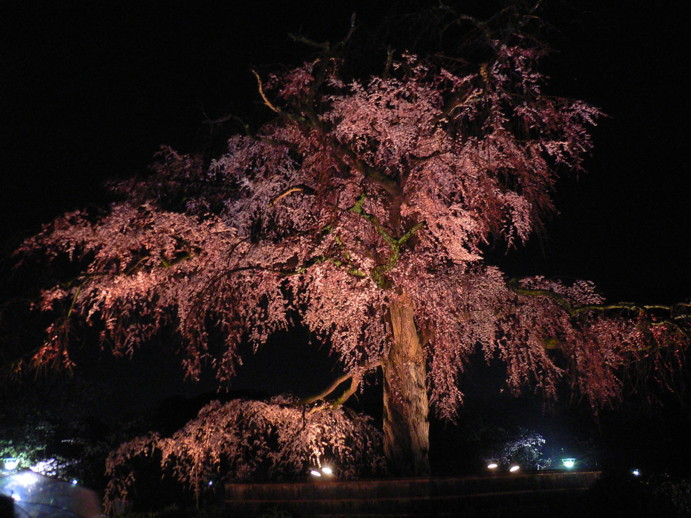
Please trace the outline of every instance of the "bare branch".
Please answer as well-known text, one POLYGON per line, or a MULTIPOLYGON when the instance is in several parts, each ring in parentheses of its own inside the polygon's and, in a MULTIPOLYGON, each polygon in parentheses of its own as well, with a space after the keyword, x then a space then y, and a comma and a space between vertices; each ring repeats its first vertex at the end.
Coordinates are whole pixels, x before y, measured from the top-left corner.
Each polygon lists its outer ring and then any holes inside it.
POLYGON ((333 401, 332 406, 336 407, 341 405, 347 401, 357 390, 365 372, 380 366, 380 362, 373 362, 366 365, 364 368, 346 373, 336 379, 327 387, 319 393, 309 397, 300 401, 300 405, 308 405, 317 401, 324 400, 341 386, 345 381, 351 380, 348 388, 337 398, 333 401))
POLYGON ((279 114, 283 112, 271 102, 265 94, 262 81, 258 73, 254 70, 251 70, 257 81, 258 86, 258 90, 263 100, 265 105, 270 109, 279 114))
POLYGON ((313 189, 303 184, 288 188, 286 191, 272 199, 269 206, 274 206, 279 200, 288 195, 295 192, 302 192, 306 194, 310 195, 315 193, 314 189, 313 189))
POLYGON ((331 47, 329 41, 317 42, 305 36, 293 33, 289 33, 289 38, 296 42, 299 42, 304 44, 321 50, 325 52, 329 51, 331 47))
MULTIPOLYGON (((325 53, 329 53, 332 48, 331 44, 328 40, 323 42, 318 42, 303 35, 291 33, 288 36, 294 41, 319 49, 325 53)), ((333 48, 338 48, 343 46, 351 39, 356 27, 356 13, 351 14, 349 30, 344 39, 337 43, 333 48)))
POLYGON ((336 379, 326 388, 320 392, 314 395, 304 399, 300 403, 303 405, 307 405, 326 398, 333 392, 343 383, 354 376, 352 373, 346 373, 336 379))
POLYGON ((336 407, 340 406, 344 403, 357 391, 361 377, 357 376, 353 376, 351 379, 350 386, 333 402, 333 406, 336 407))

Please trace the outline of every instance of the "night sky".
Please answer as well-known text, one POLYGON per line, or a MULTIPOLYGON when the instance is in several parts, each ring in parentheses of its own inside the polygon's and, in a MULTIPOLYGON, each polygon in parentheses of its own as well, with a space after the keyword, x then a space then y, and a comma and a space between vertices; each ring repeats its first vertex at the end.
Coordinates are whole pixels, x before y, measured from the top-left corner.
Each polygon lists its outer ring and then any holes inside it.
MULTIPOLYGON (((283 64, 299 64, 311 51, 287 38, 288 32, 303 32, 316 40, 339 39, 347 30, 351 12, 357 12, 364 26, 376 27, 378 19, 398 4, 390 1, 188 1, 0 0, 0 235, 6 251, 62 211, 105 202, 104 180, 144 173, 162 143, 185 152, 203 150, 223 139, 202 122, 232 113, 255 119, 262 111, 250 68, 257 65, 265 73, 283 64)), ((507 272, 517 275, 545 274, 569 280, 591 278, 611 300, 674 302, 691 296, 691 236, 689 201, 691 130, 691 56, 685 49, 690 38, 682 0, 673 2, 551 2, 545 16, 556 27, 547 38, 556 51, 545 63, 553 93, 585 99, 609 114, 594 132, 595 150, 587 164, 588 174, 562 181, 555 199, 560 212, 549 224, 544 236, 533 239, 525 249, 496 256, 507 272)))

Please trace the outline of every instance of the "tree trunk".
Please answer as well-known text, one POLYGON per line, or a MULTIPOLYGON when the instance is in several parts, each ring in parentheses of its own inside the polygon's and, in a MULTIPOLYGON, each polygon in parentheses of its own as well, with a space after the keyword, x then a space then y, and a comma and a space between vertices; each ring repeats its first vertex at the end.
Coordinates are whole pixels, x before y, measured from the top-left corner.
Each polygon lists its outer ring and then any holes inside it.
POLYGON ((384 442, 385 455, 394 474, 399 475, 428 475, 430 471, 429 460, 429 437, 428 400, 426 386, 426 368, 423 348, 414 321, 414 310, 412 300, 404 294, 398 296, 390 305, 390 320, 392 325, 393 339, 388 357, 384 359, 382 366, 384 391, 383 420, 384 442))

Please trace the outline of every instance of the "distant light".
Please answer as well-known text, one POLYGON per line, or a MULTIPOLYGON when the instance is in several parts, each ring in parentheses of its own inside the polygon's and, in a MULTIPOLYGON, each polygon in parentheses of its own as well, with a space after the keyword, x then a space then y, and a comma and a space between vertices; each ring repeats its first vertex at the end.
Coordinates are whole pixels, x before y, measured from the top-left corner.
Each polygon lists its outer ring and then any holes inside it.
POLYGON ((562 465, 567 469, 573 469, 576 463, 576 459, 574 458, 563 458, 562 460, 561 458, 562 465))
POLYGON ((72 485, 75 486, 78 484, 78 480, 76 479, 72 479, 71 482, 72 485))
POLYGON ((640 476, 640 470, 638 469, 633 469, 631 473, 632 473, 632 475, 637 477, 640 476))
POLYGON ((11 457, 9 458, 4 458, 3 461, 3 466, 4 470, 11 471, 15 470, 18 467, 19 463, 19 459, 18 459, 11 457))
POLYGON ((324 466, 321 470, 322 473, 326 475, 331 475, 333 474, 333 470, 329 467, 328 466, 324 466))
POLYGON ((210 487, 213 486, 213 481, 209 480, 207 485, 210 487))
POLYGON ((511 472, 514 473, 520 470, 520 466, 516 465, 514 465, 509 468, 510 473, 511 472))
POLYGON ((314 477, 320 477, 323 475, 320 472, 314 469, 313 468, 310 472, 310 475, 314 477))
POLYGON ((487 465, 487 469, 492 470, 494 470, 498 468, 498 464, 494 462, 492 462, 487 465))

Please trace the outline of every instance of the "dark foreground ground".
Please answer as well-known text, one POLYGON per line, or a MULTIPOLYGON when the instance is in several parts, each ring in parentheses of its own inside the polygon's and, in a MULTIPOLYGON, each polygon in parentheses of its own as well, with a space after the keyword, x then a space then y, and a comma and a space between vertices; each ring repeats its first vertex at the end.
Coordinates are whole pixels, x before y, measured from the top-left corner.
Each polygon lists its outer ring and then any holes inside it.
POLYGON ((578 473, 540 473, 505 476, 347 482, 329 482, 318 484, 234 484, 226 486, 224 499, 197 510, 173 508, 143 514, 132 514, 128 518, 209 518, 234 517, 301 518, 451 516, 506 518, 526 517, 539 518, 594 516, 623 517, 660 517, 671 518, 691 516, 691 479, 673 479, 663 476, 637 478, 625 473, 582 472, 578 473))

